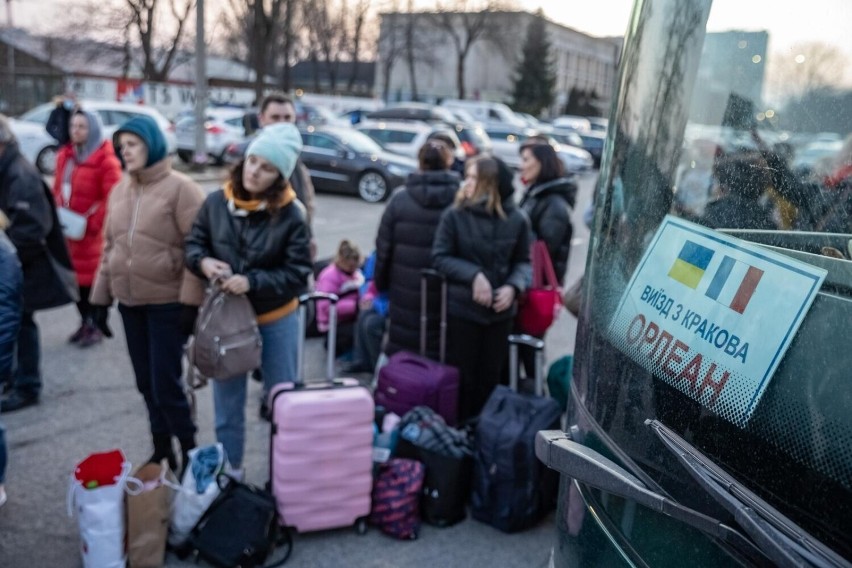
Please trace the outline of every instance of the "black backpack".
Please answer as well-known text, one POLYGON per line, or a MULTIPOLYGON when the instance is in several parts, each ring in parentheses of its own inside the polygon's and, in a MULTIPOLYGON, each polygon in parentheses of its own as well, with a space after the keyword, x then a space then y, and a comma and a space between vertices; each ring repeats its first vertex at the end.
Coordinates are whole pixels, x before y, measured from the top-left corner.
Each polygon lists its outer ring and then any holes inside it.
POLYGON ((265 568, 270 568, 284 564, 292 551, 292 539, 288 530, 279 526, 274 497, 268 492, 236 480, 221 473, 217 479, 222 491, 197 523, 190 534, 189 543, 199 557, 217 568, 253 568, 263 566, 268 556, 278 544, 287 544, 287 550, 282 559, 265 568))
POLYGON ((498 385, 483 408, 476 429, 476 447, 471 504, 472 516, 505 532, 516 532, 533 526, 552 509, 556 499, 558 476, 539 461, 534 452, 535 436, 539 430, 559 429, 561 410, 558 403, 551 398, 519 394, 502 385, 498 385))

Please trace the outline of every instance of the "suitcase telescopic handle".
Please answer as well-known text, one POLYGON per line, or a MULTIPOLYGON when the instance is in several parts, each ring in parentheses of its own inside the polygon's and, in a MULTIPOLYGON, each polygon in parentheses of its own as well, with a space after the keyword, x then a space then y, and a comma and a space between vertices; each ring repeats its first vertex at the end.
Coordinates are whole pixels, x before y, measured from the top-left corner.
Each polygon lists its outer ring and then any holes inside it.
POLYGON ((331 381, 335 374, 334 363, 336 347, 337 329, 337 303, 339 299, 335 294, 323 292, 311 292, 299 296, 299 309, 300 331, 298 338, 297 364, 298 376, 295 382, 298 386, 305 382, 304 371, 304 354, 307 324, 307 305, 311 302, 315 303, 322 300, 330 301, 328 340, 328 352, 326 364, 326 378, 331 381))
POLYGON ((535 393, 538 397, 543 395, 543 382, 544 348, 545 344, 543 340, 526 334, 513 334, 508 337, 510 350, 509 373, 509 385, 512 390, 518 392, 519 358, 519 346, 522 345, 532 348, 535 352, 535 393))
POLYGON ((421 269, 421 304, 420 327, 420 355, 426 357, 428 312, 427 307, 428 282, 431 279, 440 281, 441 290, 440 295, 440 310, 439 363, 445 363, 446 349, 447 319, 447 285, 446 276, 442 273, 436 270, 428 268, 421 269))

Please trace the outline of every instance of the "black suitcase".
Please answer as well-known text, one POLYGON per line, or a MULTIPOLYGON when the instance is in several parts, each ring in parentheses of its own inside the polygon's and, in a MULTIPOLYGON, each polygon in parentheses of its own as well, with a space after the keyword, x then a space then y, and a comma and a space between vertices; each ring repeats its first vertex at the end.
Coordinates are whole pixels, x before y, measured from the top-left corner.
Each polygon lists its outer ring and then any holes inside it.
POLYGON ((526 529, 536 524, 554 507, 557 490, 558 478, 535 457, 535 438, 538 431, 559 429, 561 410, 558 403, 551 398, 543 396, 543 340, 526 335, 511 335, 510 340, 510 387, 498 385, 486 403, 480 415, 476 428, 473 482, 471 498, 471 513, 474 518, 509 533, 526 529), (535 350, 535 395, 529 395, 516 393, 518 378, 518 345, 527 345, 535 350))

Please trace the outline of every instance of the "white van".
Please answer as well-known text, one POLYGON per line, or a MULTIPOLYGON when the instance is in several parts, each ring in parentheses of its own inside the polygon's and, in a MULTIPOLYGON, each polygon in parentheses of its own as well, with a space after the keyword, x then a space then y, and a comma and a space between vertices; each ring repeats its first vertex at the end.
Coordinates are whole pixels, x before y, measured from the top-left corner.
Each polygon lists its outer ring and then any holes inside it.
POLYGON ((522 128, 526 126, 524 122, 518 118, 508 106, 502 103, 471 100, 445 99, 439 105, 452 110, 461 110, 466 112, 473 116, 477 121, 487 124, 494 124, 498 123, 515 127, 522 128))

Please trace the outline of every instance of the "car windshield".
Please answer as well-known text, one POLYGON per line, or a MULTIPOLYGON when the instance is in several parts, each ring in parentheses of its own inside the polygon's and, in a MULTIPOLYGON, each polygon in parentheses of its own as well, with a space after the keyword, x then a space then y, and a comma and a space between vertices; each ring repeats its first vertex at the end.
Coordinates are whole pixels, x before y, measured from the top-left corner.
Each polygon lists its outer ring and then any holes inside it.
POLYGON ((338 137, 342 143, 357 153, 368 154, 375 154, 383 152, 382 148, 378 143, 362 132, 346 128, 339 128, 337 129, 329 129, 328 131, 338 137))
MULTIPOLYGON (((573 419, 620 453, 622 461, 686 505, 715 517, 719 508, 642 424, 656 418, 755 494, 847 560, 852 559, 852 394, 849 384, 852 354, 848 347, 852 324, 852 51, 848 33, 852 4, 823 0, 789 7, 789 15, 782 17, 772 2, 650 0, 637 3, 625 45, 619 88, 607 138, 589 137, 587 142, 606 142, 585 275, 585 302, 579 323, 573 386, 578 407, 573 419)), ((638 531, 626 537, 637 551, 653 550, 651 539, 638 531)), ((710 555, 694 565, 714 565, 710 555)))

